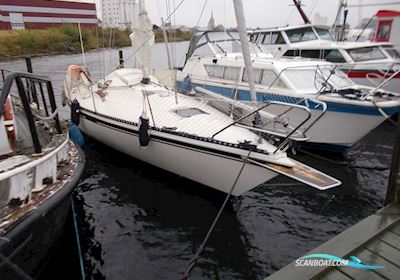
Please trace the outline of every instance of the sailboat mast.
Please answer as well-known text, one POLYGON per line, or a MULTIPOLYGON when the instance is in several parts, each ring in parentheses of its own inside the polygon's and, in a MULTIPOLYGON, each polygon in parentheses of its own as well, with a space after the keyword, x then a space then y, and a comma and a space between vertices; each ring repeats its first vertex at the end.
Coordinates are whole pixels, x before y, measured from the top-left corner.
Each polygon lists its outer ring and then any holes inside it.
POLYGON ((251 99, 253 101, 257 101, 257 98, 255 88, 255 84, 254 73, 252 65, 250 50, 245 19, 243 7, 242 0, 233 0, 234 8, 238 27, 238 31, 240 39, 243 56, 244 61, 250 89, 251 99))
POLYGON ((305 24, 309 24, 311 23, 309 19, 305 13, 301 6, 301 1, 299 0, 293 0, 295 6, 299 12, 305 24))

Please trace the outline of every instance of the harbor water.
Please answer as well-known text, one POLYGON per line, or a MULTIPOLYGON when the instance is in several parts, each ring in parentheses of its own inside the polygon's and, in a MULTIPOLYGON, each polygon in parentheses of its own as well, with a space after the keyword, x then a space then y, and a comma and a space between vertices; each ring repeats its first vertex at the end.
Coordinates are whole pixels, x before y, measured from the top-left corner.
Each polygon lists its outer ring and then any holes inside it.
MULTIPOLYGON (((327 191, 321 192, 280 176, 231 201, 221 218, 192 274, 192 279, 262 279, 381 208, 385 197, 395 133, 395 127, 389 122, 385 122, 352 148, 343 158, 327 154, 318 156, 298 152, 295 158, 341 180, 343 186, 327 191)), ((88 137, 85 150, 87 165, 74 199, 78 214, 79 235, 87 279, 178 279, 205 235, 225 196, 201 185, 134 159, 116 151, 88 137)), ((67 270, 77 280, 80 276, 80 271, 74 230, 68 229, 59 244, 43 275, 50 278, 59 275, 61 270, 67 270), (72 260, 73 267, 60 256, 66 256, 72 260)), ((50 77, 61 104, 63 80, 67 66, 71 64, 82 64, 82 56, 78 54, 32 58, 34 73, 50 77)), ((98 78, 114 69, 118 62, 118 50, 101 50, 88 52, 85 59, 93 77, 98 78)), ((166 51, 163 44, 155 44, 153 48, 153 67, 166 69, 167 63, 166 51)), ((188 42, 174 43, 174 55, 175 65, 182 65, 188 42)), ((22 60, 1 63, 1 68, 25 71, 25 64, 22 60)), ((125 65, 132 64, 131 48, 124 48, 125 65)))

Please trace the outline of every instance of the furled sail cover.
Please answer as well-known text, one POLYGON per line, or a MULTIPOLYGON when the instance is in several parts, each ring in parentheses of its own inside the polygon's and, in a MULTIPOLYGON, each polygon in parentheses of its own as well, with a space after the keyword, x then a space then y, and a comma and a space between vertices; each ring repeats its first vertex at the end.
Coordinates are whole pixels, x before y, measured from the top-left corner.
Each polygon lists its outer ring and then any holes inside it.
POLYGON ((151 57, 150 46, 154 44, 154 39, 155 41, 153 30, 153 26, 151 21, 148 16, 146 11, 140 11, 138 25, 134 30, 133 33, 129 36, 131 40, 136 62, 136 67, 143 69, 144 73, 144 77, 148 77, 150 68, 151 61, 151 57))

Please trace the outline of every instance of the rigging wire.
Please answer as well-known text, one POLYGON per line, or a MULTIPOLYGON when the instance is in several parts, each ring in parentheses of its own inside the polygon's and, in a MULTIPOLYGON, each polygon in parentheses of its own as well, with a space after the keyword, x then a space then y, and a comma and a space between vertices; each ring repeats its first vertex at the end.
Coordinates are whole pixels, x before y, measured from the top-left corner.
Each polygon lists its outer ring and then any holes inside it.
POLYGON ((317 4, 318 0, 314 0, 314 2, 311 10, 309 14, 311 16, 317 4))
MULTIPOLYGON (((199 26, 200 21, 204 12, 206 6, 208 2, 208 0, 205 0, 203 3, 201 12, 198 19, 195 27, 199 26)), ((186 56, 186 54, 184 53, 181 58, 179 62, 179 65, 181 65, 186 56)))
POLYGON ((288 25, 289 22, 294 12, 295 8, 296 7, 293 7, 286 21, 285 26, 288 25))
POLYGON ((203 14, 208 1, 209 0, 205 0, 200 14, 198 20, 196 24, 196 27, 200 25, 199 24, 203 14))
POLYGON ((185 0, 180 0, 182 1, 178 4, 177 8, 176 6, 175 8, 165 20, 166 23, 175 13, 183 3, 185 0))
POLYGON ((186 270, 180 279, 188 279, 192 270, 195 266, 200 257, 201 254, 204 249, 207 242, 219 219, 234 190, 240 177, 243 172, 244 168, 247 163, 249 158, 252 151, 251 149, 250 149, 247 155, 243 160, 243 163, 238 173, 232 186, 223 203, 220 208, 209 229, 206 235, 198 249, 193 257, 190 261, 188 266, 186 270))

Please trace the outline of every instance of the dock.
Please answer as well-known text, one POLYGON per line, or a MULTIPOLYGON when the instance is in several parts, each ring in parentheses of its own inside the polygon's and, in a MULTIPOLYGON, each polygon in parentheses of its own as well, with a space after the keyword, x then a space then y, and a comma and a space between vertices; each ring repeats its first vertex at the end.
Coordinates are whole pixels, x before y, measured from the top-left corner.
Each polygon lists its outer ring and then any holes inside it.
POLYGON ((321 279, 332 280, 339 280, 366 279, 371 280, 394 279, 400 279, 400 175, 399 171, 400 167, 400 124, 398 124, 396 139, 396 143, 394 148, 391 171, 389 178, 387 195, 385 203, 385 207, 339 234, 316 248, 305 254, 305 256, 313 254, 329 254, 344 259, 352 261, 351 257, 354 256, 361 260, 363 264, 378 266, 384 266, 384 268, 374 269, 362 269, 349 266, 296 266, 296 260, 264 279, 265 280, 288 280, 292 279, 301 280, 321 279))

